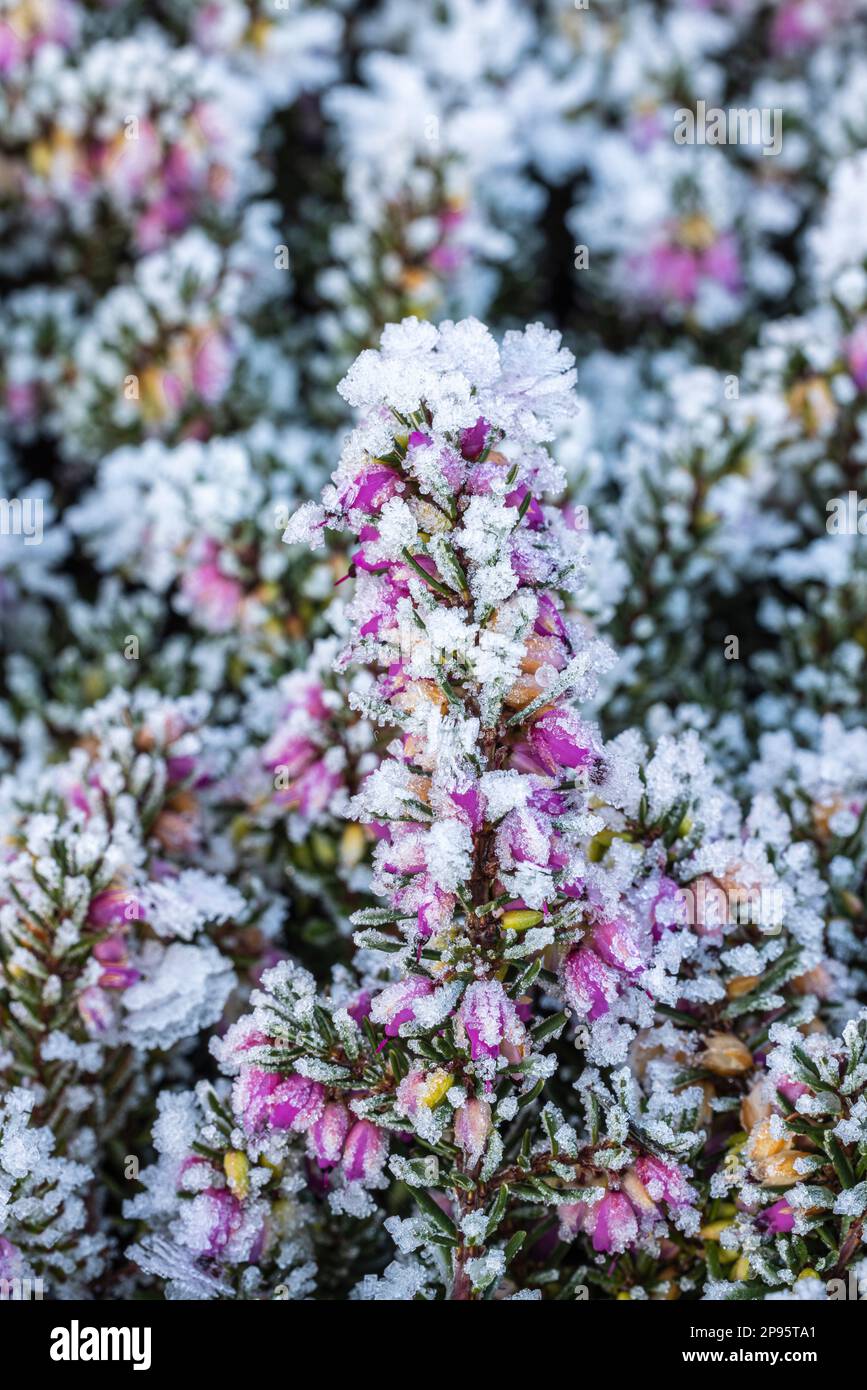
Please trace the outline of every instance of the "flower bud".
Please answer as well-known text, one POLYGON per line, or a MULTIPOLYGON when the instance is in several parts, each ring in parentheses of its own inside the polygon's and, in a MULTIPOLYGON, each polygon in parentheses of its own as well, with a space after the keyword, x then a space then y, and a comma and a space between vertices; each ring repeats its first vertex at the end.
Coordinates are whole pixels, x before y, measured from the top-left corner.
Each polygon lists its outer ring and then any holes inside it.
POLYGON ((359 1120, 351 1127, 346 1140, 342 1160, 343 1171, 348 1182, 357 1181, 365 1185, 373 1183, 381 1174, 388 1152, 388 1139, 385 1132, 368 1120, 359 1120))
POLYGON ((480 1160, 492 1128, 492 1111, 489 1102, 477 1098, 470 1098, 456 1112, 454 1123, 454 1134, 456 1142, 462 1150, 470 1167, 475 1166, 480 1160))
POLYGON ((592 739, 576 714, 568 707, 549 707, 535 719, 529 730, 528 741, 532 753, 549 775, 557 776, 565 769, 576 769, 585 767, 592 757, 592 739))
POLYGON ((591 1236, 594 1251, 621 1253, 638 1237, 638 1223, 632 1204, 623 1191, 601 1189, 599 1200, 592 1202, 578 1202, 558 1206, 560 1240, 570 1241, 581 1231, 591 1236))
POLYGON ((794 1149, 785 1149, 781 1152, 770 1156, 757 1166, 757 1174, 761 1179, 762 1186, 772 1188, 789 1186, 803 1181, 804 1175, 798 1171, 795 1164, 805 1156, 794 1149))
POLYGON ((676 1208, 688 1205, 692 1196, 685 1177, 677 1164, 665 1161, 653 1156, 645 1156, 636 1160, 633 1170, 654 1202, 663 1201, 671 1207, 676 1208))
POLYGON ((594 927, 592 934, 592 944, 595 951, 609 966, 627 973, 634 973, 640 970, 644 963, 634 931, 626 923, 619 921, 605 921, 594 927))
POLYGON ((768 1118, 772 1112, 772 1105, 768 1097, 767 1077, 761 1077, 753 1086, 741 1102, 740 1111, 740 1119, 743 1129, 749 1132, 761 1121, 768 1118))
POLYGON ((77 1007, 89 1035, 95 1037, 107 1032, 114 1019, 114 1010, 108 997, 98 985, 91 985, 82 990, 77 999, 77 1007))
POLYGON ((350 1126, 350 1116, 345 1106, 338 1102, 331 1102, 326 1104, 322 1113, 308 1131, 308 1142, 311 1153, 320 1168, 324 1170, 334 1167, 340 1162, 344 1145, 350 1126))
POLYGON ((617 973, 613 970, 589 947, 582 946, 567 955, 563 971, 563 985, 568 1002, 581 1016, 593 1021, 606 1014, 618 996, 620 985, 617 973))
POLYGON ((415 1001, 425 998, 434 992, 433 982, 425 976, 409 976, 408 978, 389 984, 371 1000, 370 1016, 375 1023, 383 1024, 386 1037, 398 1036, 401 1025, 412 1021, 416 1018, 415 1001))
POLYGON ((514 1005, 499 982, 492 980, 473 982, 465 992, 458 1013, 458 1018, 467 1039, 472 1060, 484 1057, 492 1058, 498 1055, 502 1043, 506 1041, 517 1043, 524 1039, 524 1031, 514 1005))
POLYGON ((454 1081, 452 1074, 444 1069, 437 1069, 427 1076, 420 1091, 420 1100, 427 1108, 432 1109, 443 1100, 452 1086, 454 1081))
POLYGON ((504 913, 501 920, 501 925, 504 930, 523 931, 536 925, 543 920, 543 915, 540 911, 528 910, 511 910, 504 913))
POLYGON ((230 1191, 241 1200, 249 1193, 249 1164, 246 1154, 240 1151, 233 1150, 227 1152, 224 1156, 223 1165, 230 1191))
POLYGON ((764 1209, 760 1215, 760 1220, 765 1227, 776 1234, 788 1234, 793 1230, 795 1222, 795 1214, 787 1200, 783 1198, 764 1209))
POLYGON ((750 1070, 753 1065, 752 1055, 742 1042, 733 1034, 716 1032, 709 1035, 705 1047, 698 1060, 700 1064, 715 1074, 728 1077, 740 1075, 750 1070))
POLYGON ((325 1090, 320 1083, 301 1076, 294 1075, 281 1082, 273 1095, 270 1109, 269 1122, 272 1128, 303 1131, 310 1127, 320 1115, 324 1104, 325 1090))

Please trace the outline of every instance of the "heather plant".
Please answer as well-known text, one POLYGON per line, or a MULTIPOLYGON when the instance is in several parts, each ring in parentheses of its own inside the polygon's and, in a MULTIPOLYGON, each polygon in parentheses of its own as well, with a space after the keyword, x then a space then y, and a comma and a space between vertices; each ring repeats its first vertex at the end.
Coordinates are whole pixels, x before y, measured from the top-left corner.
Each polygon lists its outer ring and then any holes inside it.
POLYGON ((196 862, 202 828, 195 787, 202 701, 131 700, 118 692, 84 720, 85 743, 35 781, 8 777, 2 785, 2 813, 7 851, 2 868, 3 1023, 6 1040, 2 1071, 9 1084, 29 1083, 37 1099, 36 1120, 50 1117, 56 1135, 74 1135, 92 1106, 104 1129, 110 1122, 99 1076, 106 1067, 118 1069, 110 1090, 112 1123, 123 1122, 123 1077, 135 1088, 137 1077, 131 1062, 136 1050, 166 1049, 219 1019, 236 981, 232 955, 243 956, 243 931, 257 920, 257 905, 219 874, 205 872, 196 862))
POLYGON ((712 1180, 711 1188, 717 1198, 737 1189, 738 1198, 730 1220, 720 1219, 712 1237, 719 1242, 718 1262, 735 1255, 735 1282, 714 1282, 709 1297, 740 1298, 766 1294, 768 1289, 790 1293, 802 1279, 811 1281, 810 1297, 839 1297, 849 1262, 861 1247, 864 1217, 867 1206, 867 1137, 865 1133, 865 1044, 867 1040, 867 1015, 862 1013, 845 1025, 841 1038, 814 1033, 806 1038, 796 1029, 774 1024, 765 1072, 742 1105, 741 1117, 747 1131, 730 1165, 712 1180))
MULTIPOLYGON (((304 1145, 329 1211, 369 1222, 383 1200, 398 1257, 381 1276, 365 1275, 358 1297, 569 1297, 589 1282, 608 1292, 695 1291, 719 1268, 703 1248, 702 1202, 718 1200, 704 1156, 711 1125, 734 1159, 738 1150, 726 1118, 741 1104, 769 1033, 782 1019, 808 1026, 833 990, 817 984, 826 954, 821 880, 807 846, 791 844, 779 811, 759 794, 747 821, 706 764, 694 734, 650 751, 631 733, 606 746, 573 707, 606 653, 561 616, 560 594, 577 580, 575 536, 546 498, 560 481, 544 445, 573 381, 570 357, 538 326, 496 344, 475 320, 431 330, 411 319, 385 331, 381 351, 362 354, 340 389, 367 414, 351 436, 322 503, 302 506, 286 535, 323 544, 323 530, 349 526, 357 538, 351 641, 334 665, 362 660, 377 680, 348 702, 397 735, 350 805, 349 813, 380 828, 370 887, 385 903, 356 912, 356 985, 343 975, 322 993, 309 973, 288 961, 265 973, 250 1016, 234 1025, 215 1053, 235 1084, 210 1169, 186 1180, 185 1153, 174 1184, 208 1195, 194 1242, 181 1214, 169 1214, 169 1237, 153 1196, 130 1207, 156 1224, 137 1252, 148 1272, 178 1278, 165 1239, 191 1250, 214 1276, 250 1242, 246 1197, 268 1190, 270 1169, 249 1183, 250 1139, 304 1145), (665 1278, 647 1261, 665 1249, 665 1278), (613 1275, 603 1256, 624 1256, 613 1275), (448 643, 430 641, 448 621, 448 643)), ((841 968, 835 993, 852 988, 841 968)))

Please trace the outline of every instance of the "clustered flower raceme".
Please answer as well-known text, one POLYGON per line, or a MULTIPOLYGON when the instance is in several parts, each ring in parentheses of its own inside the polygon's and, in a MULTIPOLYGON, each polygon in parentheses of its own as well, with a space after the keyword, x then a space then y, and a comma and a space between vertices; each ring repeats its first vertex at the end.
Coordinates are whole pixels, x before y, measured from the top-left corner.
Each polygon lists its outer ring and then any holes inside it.
POLYGON ((281 542, 288 501, 298 489, 297 461, 300 455, 313 473, 318 464, 312 437, 291 427, 281 430, 263 423, 244 433, 205 440, 186 439, 173 449, 155 439, 108 454, 100 464, 95 486, 69 514, 69 521, 102 573, 127 572, 159 594, 171 591, 173 606, 201 633, 214 637, 213 648, 238 659, 245 672, 262 665, 265 654, 285 664, 301 633, 299 592, 308 574, 291 568, 289 554, 281 542))
MULTIPOLYGON (((796 726, 809 741, 817 740, 822 713, 835 712, 850 726, 860 723, 866 640, 861 617, 866 579, 859 536, 863 444, 864 388, 861 338, 866 300, 864 241, 852 233, 864 212, 862 164, 856 155, 838 163, 825 207, 810 234, 812 260, 807 313, 766 324, 744 361, 742 374, 690 367, 680 358, 668 362, 675 375, 660 385, 660 367, 639 361, 629 383, 643 393, 642 419, 588 430, 600 443, 595 473, 583 495, 589 502, 595 530, 588 540, 592 563, 588 613, 610 623, 610 634, 624 649, 624 661, 602 693, 603 706, 624 723, 659 704, 674 708, 684 693, 704 709, 721 707, 741 717, 725 754, 744 764, 743 717, 749 719, 753 739, 765 728, 796 726), (665 673, 686 664, 690 670, 688 690, 667 688, 665 673), (702 627, 693 647, 683 618, 701 607, 702 627), (733 601, 748 614, 736 635, 730 617, 733 601), (749 653, 746 662, 728 646, 732 634, 749 653)), ((610 368, 605 358, 592 366, 592 383, 610 368)))
POLYGON ((210 0, 203 6, 188 5, 185 0, 162 0, 162 6, 174 25, 183 25, 186 39, 204 53, 219 55, 235 75, 251 81, 271 106, 281 107, 295 100, 300 93, 317 92, 336 76, 343 25, 341 14, 316 0, 284 0, 277 4, 264 0, 210 0))
POLYGON ((94 461, 113 448, 154 438, 178 442, 185 437, 202 438, 251 425, 268 401, 292 403, 292 374, 276 359, 270 344, 257 345, 252 326, 266 299, 283 280, 283 272, 275 268, 274 249, 281 240, 270 206, 256 203, 244 220, 239 241, 227 250, 195 228, 166 248, 140 259, 133 274, 85 312, 65 290, 24 291, 12 298, 12 319, 2 337, 3 416, 14 439, 26 440, 47 424, 62 435, 66 457, 94 461))
POLYGON ((863 1012, 845 1025, 841 1038, 817 1032, 806 1037, 797 1029, 776 1022, 769 1032, 773 1046, 766 1057, 766 1068, 741 1105, 741 1120, 746 1131, 726 1168, 711 1180, 711 1193, 717 1198, 736 1196, 712 1234, 719 1243, 717 1276, 723 1262, 735 1260, 736 1287, 718 1278, 711 1286, 711 1297, 731 1298, 772 1284, 780 1287, 780 1296, 800 1297, 799 1281, 808 1280, 807 1297, 840 1298, 841 1276, 846 1277, 848 1261, 861 1249, 864 1217, 867 1210, 867 1013, 863 1012))
MULTIPOLYGON (((350 794, 378 763, 375 728, 346 705, 347 683, 336 680, 331 667, 339 646, 338 638, 332 637, 315 642, 307 670, 289 673, 273 687, 256 689, 249 702, 244 743, 238 761, 214 789, 214 798, 239 808, 239 814, 266 834, 280 833, 299 849, 307 845, 315 854, 334 853, 327 838, 317 834, 325 827, 336 828, 345 820, 350 794)), ((341 827, 337 853, 343 867, 350 872, 363 856, 367 841, 375 838, 376 826, 366 831, 354 824, 341 827)), ((371 684, 359 678, 349 684, 361 691, 371 684)), ((303 856, 296 863, 302 878, 306 861, 303 856)))
MULTIPOLYGON (((454 70, 439 71, 428 50, 401 57, 375 52, 367 60, 364 86, 344 85, 328 93, 325 107, 335 126, 338 155, 344 170, 350 219, 330 232, 334 263, 321 273, 317 286, 330 311, 322 317, 324 330, 347 364, 380 325, 416 312, 434 320, 453 312, 484 312, 502 274, 502 264, 514 251, 517 235, 527 234, 527 215, 539 202, 521 166, 521 98, 504 105, 501 93, 485 81, 487 45, 474 33, 467 33, 468 50, 478 53, 478 69, 454 84, 454 70), (507 198, 515 231, 502 226, 507 198), (496 199, 496 224, 489 205, 496 199)), ((472 30, 473 15, 462 16, 472 30)))
POLYGON ((23 1088, 7 1089, 0 1099, 0 1206, 3 1215, 0 1230, 0 1279, 4 1280, 5 1299, 56 1298, 60 1292, 67 1297, 86 1297, 104 1271, 108 1243, 101 1232, 88 1232, 85 1202, 93 1181, 93 1171, 87 1164, 56 1155, 52 1129, 33 1123, 34 1092, 23 1088))
MULTIPOLYGON (((605 750, 565 698, 599 658, 561 618, 557 593, 574 577, 568 528, 528 486, 520 443, 534 462, 533 483, 548 481, 538 400, 549 408, 558 376, 571 370, 555 339, 536 328, 496 349, 477 323, 447 324, 438 334, 410 321, 384 335, 382 352, 364 354, 342 387, 371 412, 351 438, 321 508, 303 507, 286 533, 321 543, 323 526, 351 525, 362 548, 355 552, 354 640, 336 666, 360 655, 383 674, 357 705, 401 734, 354 801, 354 814, 382 825, 372 886, 389 904, 355 914, 361 954, 398 961, 399 974, 383 984, 381 965, 365 967, 365 986, 347 1001, 347 986, 317 998, 312 977, 287 963, 266 974, 252 1014, 216 1051, 224 1069, 235 1076, 231 1122, 240 1135, 299 1133, 333 1211, 367 1218, 388 1174, 411 1186, 420 1214, 386 1222, 401 1254, 382 1288, 366 1280, 360 1296, 413 1296, 441 1285, 452 1298, 515 1293, 515 1259, 530 1280, 542 1254, 518 1220, 556 1205, 560 1261, 578 1244, 589 1260, 642 1250, 666 1254, 669 1284, 691 1288, 701 1222, 690 1178, 713 1114, 730 1114, 756 1064, 768 1018, 813 1017, 810 972, 819 973, 825 947, 814 866, 795 846, 774 869, 781 826, 760 802, 745 826, 735 804, 716 788, 694 738, 665 743, 651 759, 630 734, 605 750), (505 628, 508 605, 524 610, 523 628, 506 627, 518 653, 476 675, 486 631, 505 628), (586 1111, 580 1127, 542 1093, 558 1085, 558 1063, 576 1078, 586 1111), (409 622, 424 634, 448 614, 450 643, 437 662, 429 636, 406 642, 409 622), (586 1063, 566 1044, 562 1060, 551 1049, 570 1018, 579 1021, 586 1063), (543 675, 536 638, 554 635, 564 651, 548 642, 543 675), (731 897, 750 910, 728 916, 731 897)), ((198 1264, 219 1277, 213 1230, 205 1222, 198 1264)), ((174 1259, 144 1244, 144 1268, 171 1271, 174 1259)), ((233 1160, 225 1168, 224 1204, 231 1204, 233 1160)), ((189 1244, 175 1216, 172 1240, 189 1244)))
MULTIPOLYGON (((133 702, 119 694, 96 707, 85 728, 87 743, 38 778, 8 777, 1 786, 4 852, 0 873, 0 925, 4 965, 2 1011, 9 1037, 2 1070, 9 1080, 29 1079, 38 1090, 40 1113, 73 1117, 101 1104, 100 1090, 91 1080, 105 1063, 106 1049, 117 1061, 128 1050, 164 1049, 218 1021, 236 980, 231 957, 243 955, 243 930, 257 920, 257 905, 220 875, 199 868, 201 823, 197 792, 198 734, 204 711, 202 700, 133 702)), ((110 1101, 121 1114, 118 1093, 110 1101)))
POLYGON ((160 1095, 153 1137, 159 1161, 142 1173, 143 1191, 127 1202, 126 1215, 144 1223, 142 1237, 127 1252, 147 1276, 163 1281, 168 1297, 191 1299, 305 1297, 312 1291, 315 1266, 310 1260, 310 1212, 305 1210, 306 1176, 297 1155, 288 1148, 279 1129, 260 1140, 242 1131, 234 1118, 226 1085, 217 1090, 201 1082, 195 1092, 160 1095))
POLYGON ((746 287, 759 280, 766 294, 780 295, 788 288, 789 267, 771 255, 766 246, 772 233, 788 230, 798 214, 795 207, 784 216, 776 202, 769 211, 778 224, 763 225, 749 181, 731 168, 724 154, 714 151, 716 161, 709 159, 707 150, 673 144, 669 124, 638 139, 633 149, 620 133, 610 137, 597 149, 594 196, 574 210, 569 224, 579 244, 599 250, 610 267, 607 278, 618 294, 625 281, 631 284, 634 310, 650 311, 668 320, 691 319, 698 329, 715 330, 744 317, 746 287), (647 197, 630 199, 625 192, 639 180, 646 181, 647 197), (762 258, 762 275, 748 274, 743 264, 747 257, 762 258))
MULTIPOLYGON (((106 38, 77 50, 69 28, 65 48, 54 31, 37 43, 32 33, 16 64, 14 20, 4 31, 13 37, 6 53, 3 154, 8 176, 4 192, 4 218, 13 221, 4 258, 32 259, 57 239, 70 239, 65 252, 75 270, 92 253, 106 207, 114 222, 113 241, 130 245, 141 254, 159 249, 195 222, 232 214, 255 176, 256 124, 263 118, 257 88, 238 81, 226 67, 191 48, 177 48, 154 28, 120 40, 106 38), (53 87, 63 95, 56 104, 45 99, 53 87), (237 111, 242 119, 226 119, 229 111, 237 111)), ((69 5, 70 14, 82 7, 69 5)))
MULTIPOLYGON (((106 1243, 99 1224, 108 1189, 117 1179, 107 1141, 149 1116, 150 1090, 166 1072, 158 1057, 217 1023, 239 983, 239 973, 279 926, 252 883, 242 892, 222 875, 200 868, 202 820, 198 788, 207 783, 198 733, 207 701, 136 700, 118 694, 95 708, 85 730, 86 743, 39 777, 7 777, 0 786, 4 852, 0 872, 0 952, 4 966, 0 1005, 5 1046, 0 1067, 5 1085, 27 1087, 12 1116, 34 1114, 34 1156, 46 1158, 45 1170, 34 1160, 31 1186, 9 1207, 9 1277, 43 1277, 97 1280, 106 1243), (36 1264, 13 1260, 18 1220, 26 1227, 29 1212, 46 1238, 35 1241, 36 1264), (87 1204, 60 1200, 79 1187, 91 1193, 87 1204), (51 1159, 52 1144, 62 1145, 66 1156, 51 1159)), ((10 1139, 8 1167, 16 1183, 29 1175, 10 1139)))

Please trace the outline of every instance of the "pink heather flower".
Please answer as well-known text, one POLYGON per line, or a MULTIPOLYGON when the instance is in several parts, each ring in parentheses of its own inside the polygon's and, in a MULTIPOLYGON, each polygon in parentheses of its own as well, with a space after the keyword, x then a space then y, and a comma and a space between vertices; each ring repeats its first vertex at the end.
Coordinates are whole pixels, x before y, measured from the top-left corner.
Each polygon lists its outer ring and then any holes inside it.
POLYGON ((129 889, 122 885, 112 885, 95 896, 91 901, 86 924, 90 927, 104 927, 139 919, 142 913, 142 906, 129 889))
POLYGON ((445 893, 440 889, 434 886, 417 909, 417 920, 420 933, 426 937, 430 937, 449 925, 453 915, 456 899, 454 895, 445 893))
POLYGON ((4 1236, 0 1235, 0 1279, 10 1280, 21 1275, 24 1267, 23 1258, 18 1248, 4 1236))
POLYGON ((325 1089, 320 1083, 298 1075, 293 1075, 282 1082, 274 1093, 270 1104, 269 1123, 272 1128, 303 1131, 309 1128, 321 1114, 324 1103, 325 1089))
POLYGON ((281 1079, 277 1074, 265 1072, 255 1067, 243 1067, 235 1082, 233 1093, 233 1108, 240 1116, 246 1129, 251 1132, 255 1132, 263 1128, 268 1118, 274 1095, 281 1083, 281 1079))
POLYGON ((424 1103, 424 1094, 429 1083, 429 1079, 424 1071, 417 1069, 413 1069, 401 1080, 396 1093, 398 1111, 412 1119, 421 1108, 424 1103))
POLYGON ((733 293, 741 288, 742 279, 737 240, 731 233, 720 235, 703 254, 701 261, 702 273, 733 293))
MULTIPOLYGON (((466 478, 467 466, 463 457, 451 448, 444 446, 437 449, 436 460, 447 484, 456 494, 463 486, 466 478)), ((419 431, 413 431, 409 436, 406 466, 409 470, 418 474, 419 468, 424 466, 424 453, 435 446, 431 437, 419 431), (418 458, 418 451, 422 451, 422 459, 418 458)))
POLYGON ((193 388, 203 401, 209 404, 214 404, 222 398, 228 388, 231 379, 234 361, 232 349, 228 340, 222 333, 212 329, 206 333, 193 358, 191 376, 193 388))
POLYGON ((594 951, 609 965, 630 974, 636 973, 643 968, 645 962, 640 951, 634 930, 622 921, 606 921, 594 926, 592 933, 592 943, 594 951))
POLYGON ((592 1233, 592 1244, 595 1251, 622 1253, 637 1237, 637 1221, 632 1207, 627 1197, 622 1192, 608 1192, 599 1202, 588 1209, 588 1234, 592 1233))
POLYGON ((818 4, 813 0, 789 0, 776 11, 771 28, 771 44, 773 52, 780 56, 792 56, 818 43, 835 22, 836 16, 834 12, 837 7, 832 0, 824 0, 818 4))
MULTIPOLYGON (((37 412, 38 392, 35 384, 28 382, 9 382, 6 387, 5 396, 6 408, 12 422, 17 425, 27 424, 35 418, 37 412)), ((2 71, 2 59, 0 59, 0 71, 2 71)))
POLYGON ((492 1129, 492 1111, 489 1103, 479 1098, 471 1098, 458 1108, 454 1121, 454 1133, 455 1141, 463 1152, 469 1166, 473 1167, 480 1161, 489 1135, 492 1129))
POLYGON ((654 1202, 664 1201, 668 1206, 676 1208, 689 1205, 692 1198, 686 1179, 677 1165, 652 1156, 646 1156, 636 1160, 633 1170, 654 1202))
POLYGON ((680 886, 668 876, 662 875, 659 880, 657 892, 650 906, 649 914, 651 930, 654 941, 660 941, 664 931, 675 929, 683 918, 683 896, 680 886))
POLYGON ((463 430, 461 434, 461 451, 464 459, 470 462, 476 462, 484 450, 490 425, 480 416, 474 425, 463 430))
POLYGON ((434 990, 433 982, 429 978, 422 976, 410 976, 403 980, 397 981, 387 986, 371 1000, 370 1015, 375 1023, 383 1025, 386 1037, 394 1037, 398 1036, 401 1025, 415 1019, 414 1002, 430 995, 434 990))
POLYGON ((862 320, 857 326, 847 341, 845 345, 849 368, 853 379, 860 390, 867 390, 867 320, 862 320))
POLYGON ((618 996, 620 987, 617 973, 613 970, 588 946, 582 946, 567 955, 563 970, 563 985, 568 1003, 581 1015, 593 1021, 607 1013, 618 996))
POLYGON ((673 303, 685 305, 693 303, 697 294, 699 279, 699 259, 692 251, 676 245, 662 244, 633 259, 632 269, 638 278, 640 290, 644 297, 661 304, 673 303))
POLYGON ((350 1117, 346 1107, 338 1102, 331 1102, 326 1104, 321 1114, 308 1131, 308 1144, 312 1155, 321 1169, 333 1168, 339 1163, 343 1152, 343 1148, 350 1126, 350 1117))
POLYGON ((267 1124, 274 1129, 292 1129, 303 1133, 321 1116, 325 1100, 325 1088, 319 1083, 298 1075, 291 1075, 287 1078, 252 1067, 244 1067, 236 1080, 233 1096, 234 1108, 240 1115, 246 1128, 255 1133, 267 1124))
POLYGON ((0 21, 0 73, 7 75, 23 64, 26 58, 27 52, 25 44, 10 25, 4 21, 0 21))
POLYGON ((375 466, 366 469, 360 473, 348 484, 344 486, 339 498, 339 505, 348 510, 354 508, 370 513, 379 511, 387 500, 403 491, 403 484, 398 476, 391 470, 375 466))
MULTIPOLYGON (((123 959, 109 962, 102 971, 97 982, 101 989, 110 989, 125 990, 137 982, 141 978, 140 971, 128 964, 125 957, 123 959)), ((97 954, 98 948, 93 954, 97 954)))
POLYGON ((449 798, 461 813, 461 817, 470 827, 475 832, 479 831, 484 823, 484 810, 483 797, 476 787, 471 786, 464 790, 448 792, 449 798))
POLYGON ((171 237, 184 229, 189 221, 189 210, 187 204, 182 200, 167 196, 159 199, 148 208, 137 221, 135 227, 135 238, 137 249, 143 253, 149 253, 160 249, 171 237))
POLYGON ((386 1132, 367 1120, 359 1120, 351 1128, 346 1139, 343 1153, 342 1168, 347 1181, 357 1181, 363 1184, 372 1184, 377 1180, 382 1172, 388 1153, 388 1138, 386 1132))
POLYGON ((428 264, 434 271, 445 276, 452 275, 466 262, 468 254, 467 248, 459 244, 454 244, 444 240, 432 250, 428 257, 428 264))
POLYGON ((197 762, 194 756, 183 756, 171 757, 166 760, 166 773, 170 782, 175 783, 186 781, 191 778, 196 768, 197 762))
POLYGON ((809 1092, 809 1087, 794 1079, 786 1077, 782 1077, 777 1079, 775 1083, 777 1089, 794 1107, 799 1097, 809 1092))
POLYGON ((360 1025, 364 1019, 370 1015, 371 1001, 371 995, 366 991, 362 991, 356 998, 347 1008, 347 1013, 356 1023, 360 1025))
POLYGON ((475 1060, 481 1057, 493 1058, 498 1055, 502 1043, 508 1041, 516 1044, 523 1041, 525 1033, 514 1005, 499 982, 494 980, 472 982, 465 992, 458 1013, 458 1020, 468 1040, 471 1058, 475 1060))
POLYGON ((216 633, 227 632, 236 626, 244 597, 244 590, 239 581, 224 574, 218 564, 219 547, 216 541, 209 539, 204 544, 205 559, 185 574, 181 582, 181 590, 185 600, 194 615, 209 632, 216 633))
POLYGON ((632 144, 640 151, 644 152, 651 148, 666 132, 658 111, 650 111, 635 114, 631 117, 629 123, 629 137, 632 144))
POLYGON ((558 1209, 560 1224, 561 1238, 568 1240, 581 1231, 591 1236, 593 1249, 600 1253, 623 1253, 638 1237, 638 1223, 634 1209, 628 1198, 621 1191, 607 1191, 599 1201, 594 1203, 581 1202, 561 1205, 558 1209))
POLYGON ((542 592, 538 598, 538 606, 534 629, 536 634, 542 636, 554 636, 566 643, 568 634, 560 612, 553 598, 549 594, 542 592))
POLYGON ((245 1015, 229 1026, 220 1042, 220 1053, 222 1065, 230 1073, 241 1069, 248 1061, 247 1055, 252 1048, 268 1044, 269 1040, 258 1028, 252 1015, 245 1015))
MULTIPOLYGON (((525 524, 532 530, 538 530, 546 523, 540 503, 532 496, 525 512, 525 524)), ((520 483, 513 490, 506 494, 505 501, 510 507, 521 508, 531 490, 526 483, 520 483)), ((534 575, 528 571, 525 577, 532 581, 534 575)))
POLYGON ((299 810, 303 816, 314 819, 326 810, 336 792, 343 784, 341 771, 329 768, 324 760, 319 759, 287 786, 278 788, 272 797, 276 805, 299 810))
POLYGON ((189 1225, 188 1231, 197 1244, 191 1247, 199 1254, 214 1257, 223 1251, 242 1219, 242 1203, 234 1194, 225 1189, 210 1188, 195 1197, 196 1217, 189 1225))
POLYGON ((114 1009, 104 990, 97 985, 89 985, 77 997, 77 1007, 88 1034, 92 1037, 101 1036, 109 1030, 114 1020, 114 1009))
POLYGON ((528 737, 529 748, 547 773, 557 775, 565 768, 585 768, 592 756, 592 748, 588 733, 576 714, 571 709, 556 707, 544 711, 531 725, 528 737))
POLYGON ((307 768, 314 759, 319 756, 320 748, 309 738, 296 732, 279 729, 273 734, 262 748, 261 759, 264 767, 272 771, 281 768, 288 777, 295 777, 307 768))
POLYGON ((123 963, 127 958, 127 949, 126 944, 122 936, 117 933, 99 942, 94 948, 93 955, 102 965, 115 965, 123 963))
POLYGON ((788 1234, 794 1229, 795 1221, 795 1214, 787 1200, 783 1198, 764 1209, 760 1214, 760 1220, 766 1229, 776 1234, 788 1234))
POLYGON ((548 865, 551 851, 551 835, 550 824, 545 815, 534 812, 525 807, 508 813, 498 827, 496 838, 497 854, 500 865, 506 870, 519 863, 531 863, 543 866, 548 865))

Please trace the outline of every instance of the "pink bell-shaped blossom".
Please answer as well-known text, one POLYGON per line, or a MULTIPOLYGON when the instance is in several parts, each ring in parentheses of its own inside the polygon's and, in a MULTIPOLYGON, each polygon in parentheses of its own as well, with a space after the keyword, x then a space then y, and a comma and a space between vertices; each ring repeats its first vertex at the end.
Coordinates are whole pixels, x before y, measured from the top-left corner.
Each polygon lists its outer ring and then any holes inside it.
POLYGON ((458 1013, 459 1022, 466 1036, 472 1060, 497 1057, 503 1042, 519 1043, 524 1037, 524 1030, 514 1005, 499 982, 495 980, 473 982, 465 992, 458 1013))
POLYGON ((374 1183, 381 1175, 388 1152, 388 1140, 386 1132, 368 1120, 359 1120, 350 1128, 343 1151, 342 1166, 346 1179, 351 1182, 356 1181, 366 1185, 374 1183))
POLYGON ((429 978, 422 976, 411 976, 386 986, 371 1002, 370 1016, 374 1022, 383 1025, 386 1037, 394 1037, 398 1036, 401 1025, 415 1019, 416 1015, 414 1006, 416 1001, 427 997, 434 991, 434 985, 429 978))
POLYGON ((321 1114, 308 1131, 308 1143, 312 1154, 320 1169, 334 1168, 341 1160, 344 1145, 350 1126, 350 1116, 345 1106, 336 1101, 326 1104, 321 1114))
POLYGON ((620 992, 620 985, 617 972, 608 965, 589 946, 582 946, 567 955, 563 970, 563 984, 568 1003, 582 1016, 594 1021, 607 1013, 620 992))

